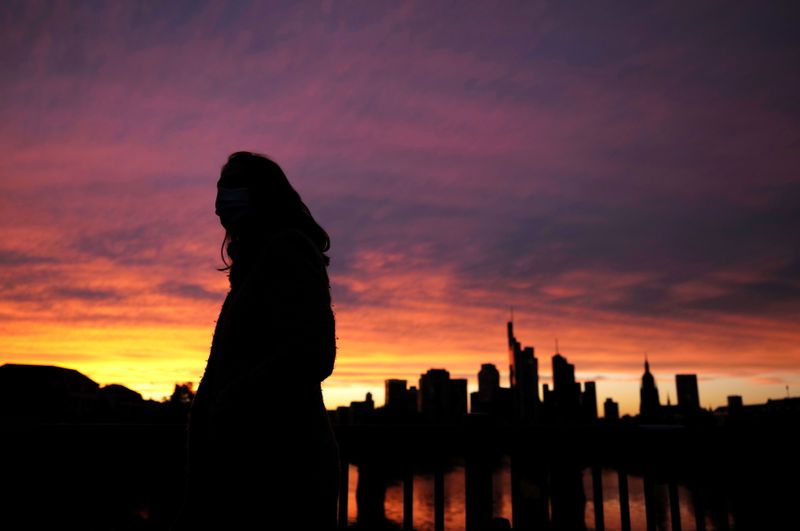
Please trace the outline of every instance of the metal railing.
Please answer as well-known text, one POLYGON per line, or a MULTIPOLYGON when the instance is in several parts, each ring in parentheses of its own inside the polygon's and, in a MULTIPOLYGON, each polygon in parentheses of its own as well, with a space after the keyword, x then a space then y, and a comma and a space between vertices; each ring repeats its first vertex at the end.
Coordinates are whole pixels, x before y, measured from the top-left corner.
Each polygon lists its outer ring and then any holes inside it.
MULTIPOLYGON (((340 446, 341 469, 339 529, 349 529, 349 465, 360 467, 376 468, 401 479, 403 496, 402 530, 413 530, 414 463, 428 463, 433 473, 433 522, 435 531, 445 531, 445 497, 444 480, 448 458, 455 456, 463 457, 466 493, 464 502, 466 531, 512 529, 581 529, 586 499, 582 499, 584 470, 590 470, 595 531, 604 531, 606 527, 602 469, 608 467, 617 470, 620 529, 631 531, 631 504, 628 476, 632 474, 643 479, 645 523, 647 531, 655 531, 659 523, 656 506, 663 505, 663 499, 656 500, 656 486, 666 486, 671 531, 683 531, 679 484, 696 487, 705 474, 713 474, 717 468, 697 469, 702 453, 685 453, 698 439, 698 435, 683 429, 643 428, 620 429, 592 426, 551 427, 480 426, 458 425, 438 426, 402 425, 335 426, 340 446), (492 481, 491 462, 498 453, 510 456, 512 512, 512 522, 492 516, 492 481)), ((703 503, 704 491, 700 488, 686 501, 694 515, 694 529, 705 531, 707 512, 703 503)), ((728 529, 728 512, 714 523, 717 530, 728 529)), ((381 522, 367 521, 362 527, 371 528, 381 522)))

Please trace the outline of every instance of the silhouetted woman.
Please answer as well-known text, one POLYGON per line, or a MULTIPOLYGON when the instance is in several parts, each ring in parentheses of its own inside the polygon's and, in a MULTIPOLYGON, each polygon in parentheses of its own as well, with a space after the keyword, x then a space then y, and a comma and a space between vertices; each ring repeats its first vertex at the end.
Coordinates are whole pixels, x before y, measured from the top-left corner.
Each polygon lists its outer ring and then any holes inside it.
POLYGON ((333 530, 336 525, 339 473, 339 449, 323 400, 320 383, 332 373, 336 354, 335 328, 327 273, 329 237, 316 221, 277 163, 264 156, 245 151, 230 155, 217 184, 216 213, 226 231, 223 247, 231 261, 227 268, 230 288, 216 323, 209 359, 193 403, 188 424, 188 473, 185 503, 174 529, 286 529, 333 530))

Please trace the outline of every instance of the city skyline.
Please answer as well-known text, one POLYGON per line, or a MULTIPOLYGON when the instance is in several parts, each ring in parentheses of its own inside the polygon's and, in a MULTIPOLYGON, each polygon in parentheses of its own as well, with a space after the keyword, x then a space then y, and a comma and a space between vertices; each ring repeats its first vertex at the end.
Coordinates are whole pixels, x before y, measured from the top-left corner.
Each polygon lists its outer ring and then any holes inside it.
MULTIPOLYGON (((361 399, 369 389, 380 399, 385 377, 413 378, 433 365, 467 380, 471 392, 480 363, 494 362, 508 386, 502 325, 513 305, 518 334, 548 359, 556 339, 581 380, 595 380, 598 403, 613 395, 623 414, 637 411, 642 361, 647 352, 662 395, 678 400, 667 374, 698 373, 702 406, 721 406, 732 392, 755 404, 800 390, 800 264, 796 226, 800 226, 800 134, 797 12, 793 2, 732 4, 718 1, 673 5, 461 4, 372 2, 368 5, 220 2, 88 6, 79 2, 5 2, 0 11, 0 52, 7 69, 0 83, 0 230, 0 363, 38 363, 74 367, 99 382, 124 384, 153 399, 169 395, 175 382, 199 381, 209 353, 215 321, 228 288, 219 251, 224 233, 214 212, 215 182, 228 155, 243 148, 273 156, 331 238, 330 275, 339 346, 336 368, 323 385, 329 409, 361 399)), ((544 362, 539 375, 546 381, 551 367, 544 362)))
MULTIPOLYGON (((604 409, 610 406, 618 417, 628 416, 637 417, 643 413, 643 406, 650 409, 643 418, 653 417, 653 407, 676 406, 690 411, 697 409, 710 411, 730 405, 730 398, 735 399, 739 405, 749 405, 789 397, 789 393, 783 396, 773 396, 761 401, 750 399, 734 389, 730 389, 720 404, 707 404, 702 398, 702 376, 696 373, 676 373, 665 379, 663 375, 660 379, 651 372, 649 359, 646 355, 636 384, 638 402, 622 406, 614 393, 597 394, 597 381, 580 378, 576 363, 570 363, 556 342, 556 351, 550 356, 549 363, 542 364, 534 346, 525 345, 516 338, 513 331, 513 320, 506 323, 508 346, 508 364, 499 366, 486 361, 471 375, 457 375, 444 366, 433 366, 417 374, 415 379, 387 375, 378 389, 367 388, 364 394, 349 402, 332 404, 326 400, 326 408, 330 411, 352 406, 354 402, 362 404, 364 396, 376 407, 386 407, 390 400, 389 389, 394 386, 395 402, 399 393, 405 400, 405 393, 413 388, 415 409, 421 412, 427 399, 423 391, 425 380, 434 381, 444 378, 446 382, 460 383, 457 394, 464 394, 464 412, 473 412, 473 401, 479 393, 482 372, 497 373, 489 377, 491 385, 510 392, 512 385, 512 367, 515 359, 519 364, 521 354, 531 354, 534 370, 526 376, 537 384, 536 393, 522 391, 509 395, 508 414, 519 415, 528 420, 545 421, 542 408, 547 401, 553 404, 564 401, 565 386, 576 385, 576 400, 581 400, 589 387, 594 412, 589 418, 605 418, 604 409), (542 371, 540 367, 557 367, 562 371, 561 377, 553 377, 554 371, 542 371), (527 403, 527 414, 515 409, 518 400, 527 403), (397 386, 402 383, 402 392, 397 386)), ((568 417, 579 412, 570 413, 561 405, 558 411, 551 410, 548 418, 568 417)), ((134 388, 127 388, 131 392, 149 400, 166 401, 170 395, 155 398, 144 395, 134 388)), ((172 392, 180 385, 189 384, 189 389, 196 386, 198 382, 174 382, 172 392)), ((109 388, 120 387, 120 382, 96 382, 109 388)), ((583 403, 575 402, 575 408, 584 408, 583 403)), ((60 367, 68 371, 75 371, 75 367, 60 367)), ((521 388, 525 387, 524 380, 516 384, 521 388)), ((599 381, 605 381, 600 374, 599 381)), ((46 364, 31 364, 37 366, 46 364)))
MULTIPOLYGON (((445 367, 432 367, 418 377, 418 385, 412 385, 410 380, 394 377, 384 379, 383 405, 379 405, 375 392, 367 390, 366 397, 373 407, 382 407, 393 410, 402 410, 407 406, 398 404, 411 397, 416 412, 424 413, 426 400, 426 387, 431 388, 430 382, 444 378, 444 382, 432 385, 437 387, 466 381, 463 389, 456 392, 463 395, 466 405, 455 409, 473 412, 474 401, 483 398, 487 401, 484 407, 491 407, 488 402, 499 401, 510 416, 524 421, 551 422, 559 418, 586 421, 607 417, 609 407, 614 419, 625 416, 638 417, 643 421, 661 421, 665 411, 672 408, 669 413, 690 414, 701 410, 712 411, 721 407, 730 407, 731 403, 753 405, 734 390, 727 395, 724 404, 704 406, 701 396, 698 373, 673 374, 674 392, 662 387, 663 395, 659 395, 657 380, 651 371, 647 355, 643 361, 642 373, 639 378, 639 401, 634 411, 621 410, 613 395, 597 397, 595 381, 576 378, 576 365, 568 362, 556 345, 556 351, 551 358, 553 370, 549 382, 541 381, 534 348, 517 341, 513 331, 513 320, 507 323, 509 349, 509 368, 506 374, 509 385, 503 387, 503 372, 491 363, 483 363, 475 376, 476 383, 471 391, 469 385, 470 378, 458 378, 445 367), (492 389, 510 391, 508 404, 495 395, 492 389), (527 373, 514 367, 528 363, 534 368, 527 373), (575 387, 575 404, 568 404, 571 385, 575 387), (537 392, 525 391, 534 381, 537 392), (514 378, 514 372, 525 376, 514 378), (560 376, 552 376, 560 371, 560 376)), ((365 404, 361 401, 354 401, 350 405, 365 404)), ((437 394, 451 392, 439 390, 437 394)))

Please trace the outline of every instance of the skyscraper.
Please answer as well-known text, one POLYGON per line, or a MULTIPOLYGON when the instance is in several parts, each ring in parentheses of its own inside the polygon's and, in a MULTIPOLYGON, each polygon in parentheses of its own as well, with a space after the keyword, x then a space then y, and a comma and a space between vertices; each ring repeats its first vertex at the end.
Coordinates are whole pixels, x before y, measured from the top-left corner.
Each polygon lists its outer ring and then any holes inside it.
POLYGON ((578 419, 579 415, 581 399, 580 384, 575 381, 575 366, 567 362, 567 359, 558 352, 552 357, 553 388, 551 392, 552 403, 552 412, 556 420, 563 421, 569 420, 573 421, 578 419))
POLYGON ((478 374, 478 395, 481 400, 487 402, 494 400, 500 386, 500 377, 499 372, 494 364, 487 363, 481 365, 481 368, 478 374))
POLYGON ((450 419, 457 421, 463 418, 463 416, 467 414, 467 379, 450 379, 449 384, 449 392, 448 409, 447 413, 450 419))
POLYGON ((387 379, 385 382, 385 405, 387 408, 396 407, 404 400, 407 389, 407 381, 398 379, 387 379))
POLYGON ((650 371, 649 362, 645 357, 645 371, 642 377, 642 382, 640 392, 640 419, 650 421, 658 418, 660 411, 660 404, 658 390, 653 376, 650 371))
POLYGON ((407 384, 407 380, 393 379, 387 379, 385 382, 385 409, 390 412, 404 413, 409 410, 407 384))
POLYGON ((527 347, 523 349, 514 336, 513 329, 513 322, 509 321, 507 325, 509 359, 510 373, 510 384, 515 418, 524 421, 531 421, 535 418, 539 403, 538 382, 538 361, 535 356, 533 347, 527 347))
POLYGON ((425 374, 421 375, 419 383, 419 399, 420 411, 424 418, 431 422, 459 422, 467 412, 467 379, 451 379, 448 371, 444 369, 429 369, 425 374))
POLYGON ((585 421, 595 421, 598 417, 596 387, 595 382, 591 381, 584 382, 584 390, 581 396, 581 409, 585 421))
POLYGON ((490 414, 499 418, 508 419, 511 407, 510 397, 511 389, 500 386, 500 375, 498 370, 493 363, 482 364, 478 376, 478 391, 470 393, 471 413, 483 413, 490 414))
POLYGON ((419 410, 427 421, 438 422, 446 419, 450 396, 449 382, 450 378, 449 372, 444 369, 429 369, 425 374, 421 375, 419 382, 419 391, 418 395, 419 405, 419 410))
POLYGON ((408 395, 408 405, 410 413, 418 413, 419 411, 418 391, 416 386, 410 386, 407 393, 408 395))
POLYGON ((678 399, 678 407, 683 414, 695 412, 700 409, 698 383, 696 374, 676 374, 676 387, 678 399))

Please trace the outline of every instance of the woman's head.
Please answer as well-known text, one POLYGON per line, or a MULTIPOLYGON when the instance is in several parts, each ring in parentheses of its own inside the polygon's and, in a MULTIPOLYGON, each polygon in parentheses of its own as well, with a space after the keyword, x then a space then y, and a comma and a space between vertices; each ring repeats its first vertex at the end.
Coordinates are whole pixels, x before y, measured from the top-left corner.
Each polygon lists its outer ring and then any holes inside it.
MULTIPOLYGON (((223 248, 227 242, 227 254, 235 263, 239 249, 248 245, 250 239, 255 246, 259 234, 280 228, 296 228, 304 232, 317 246, 322 254, 330 248, 329 236, 314 219, 298 193, 294 190, 280 166, 266 156, 250 152, 241 151, 231 154, 222 169, 217 185, 216 212, 226 232, 223 248)), ((233 266, 226 262, 227 267, 219 269, 224 272, 233 266)), ((330 260, 323 254, 326 266, 330 260)))

